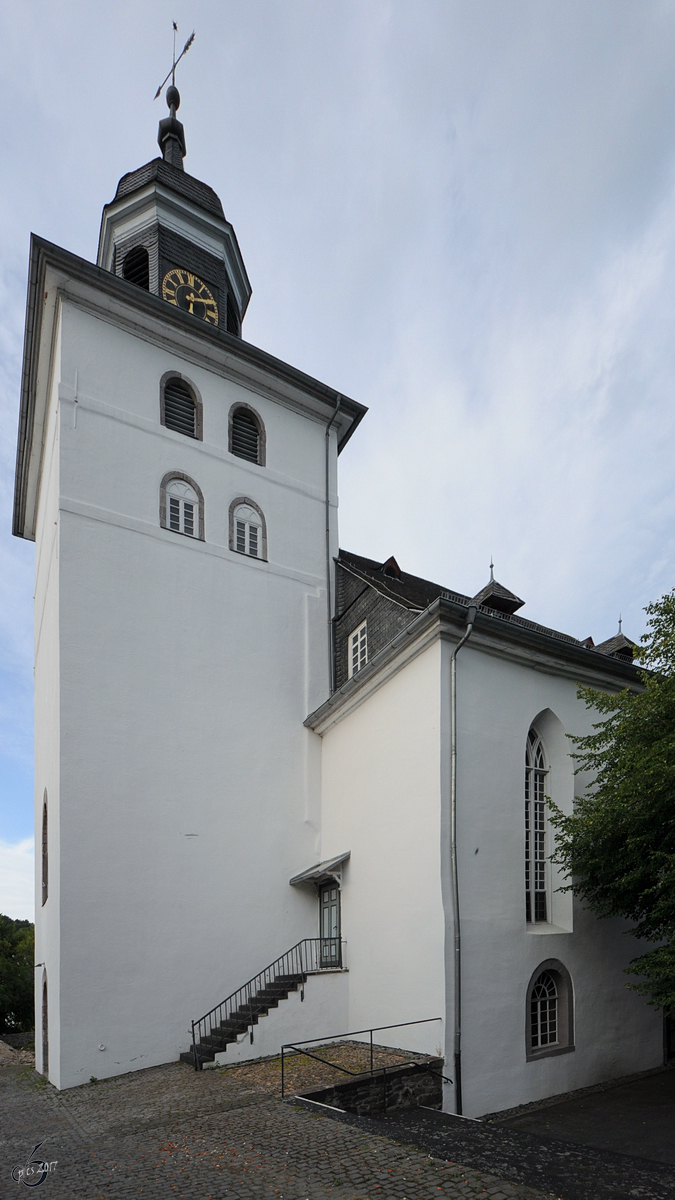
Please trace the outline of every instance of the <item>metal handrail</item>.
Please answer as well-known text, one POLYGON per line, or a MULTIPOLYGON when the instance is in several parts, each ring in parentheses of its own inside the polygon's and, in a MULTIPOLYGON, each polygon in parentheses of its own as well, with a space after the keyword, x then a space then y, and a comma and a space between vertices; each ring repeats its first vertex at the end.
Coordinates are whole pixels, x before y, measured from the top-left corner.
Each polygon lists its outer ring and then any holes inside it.
MULTIPOLYGON (((281 1046, 281 1099, 285 1097, 284 1052, 289 1049, 320 1062, 353 1077, 365 1074, 375 1076, 374 1059, 373 1033, 387 1030, 443 1020, 439 1017, 406 1022, 337 1034, 326 1035, 312 1039, 306 1039, 299 1043, 286 1043, 281 1046), (354 1037, 368 1032, 370 1040, 370 1069, 366 1072, 355 1072, 300 1048, 318 1042, 327 1043, 349 1037, 354 1037)), ((439 1077, 446 1083, 454 1083, 448 1077, 415 1059, 405 1061, 376 1069, 383 1074, 383 1109, 386 1113, 386 1069, 394 1070, 411 1065, 417 1066, 421 1069, 439 1077)))
POLYGON ((279 986, 279 981, 304 982, 308 974, 323 969, 341 968, 343 959, 342 941, 336 938, 306 938, 296 944, 199 1019, 192 1021, 192 1048, 194 1069, 200 1071, 202 1064, 197 1049, 205 1038, 214 1037, 226 1022, 245 1024, 250 1028, 250 1042, 254 1042, 253 1027, 258 1014, 265 1006, 263 1000, 256 1007, 256 995, 266 987, 279 986), (329 947, 329 961, 323 961, 325 946, 329 947))

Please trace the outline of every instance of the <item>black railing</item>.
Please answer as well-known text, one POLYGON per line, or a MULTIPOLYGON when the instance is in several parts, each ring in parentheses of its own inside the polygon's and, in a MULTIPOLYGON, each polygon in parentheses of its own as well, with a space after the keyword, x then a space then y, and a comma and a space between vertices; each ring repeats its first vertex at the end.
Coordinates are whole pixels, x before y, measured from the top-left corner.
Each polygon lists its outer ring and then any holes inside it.
POLYGON ((372 1076, 382 1072, 383 1088, 383 1111, 386 1111, 386 1072, 412 1066, 441 1078, 445 1083, 452 1083, 453 1081, 417 1058, 403 1061, 379 1067, 374 1067, 374 1052, 373 1033, 420 1024, 441 1021, 443 1018, 430 1018, 338 1034, 326 1035, 320 1038, 306 1039, 296 1044, 288 1043, 281 1045, 281 1098, 285 1098, 284 1054, 289 1049, 300 1055, 304 1055, 331 1067, 349 1076, 356 1077, 366 1074, 372 1076), (301 1048, 319 1042, 325 1044, 362 1035, 369 1034, 370 1063, 369 1070, 357 1072, 348 1069, 334 1062, 301 1048))
POLYGON ((251 1044, 254 1040, 253 1027, 259 1016, 263 1014, 289 991, 304 983, 308 974, 329 968, 341 968, 343 961, 343 943, 338 939, 303 939, 198 1020, 192 1022, 192 1053, 195 1070, 200 1070, 207 1056, 211 1058, 226 1048, 226 1044, 236 1040, 249 1028, 251 1044), (199 1052, 202 1046, 206 1049, 207 1055, 199 1052))

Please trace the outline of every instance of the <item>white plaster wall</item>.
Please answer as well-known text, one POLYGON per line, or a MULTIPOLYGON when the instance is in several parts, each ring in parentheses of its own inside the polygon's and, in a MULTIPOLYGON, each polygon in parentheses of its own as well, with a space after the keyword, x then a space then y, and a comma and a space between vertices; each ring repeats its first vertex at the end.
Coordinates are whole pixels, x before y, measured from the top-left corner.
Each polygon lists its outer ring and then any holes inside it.
POLYGON ((128 332, 68 306, 64 309, 60 470, 61 873, 61 1068, 53 1080, 59 1088, 174 1059, 189 1046, 189 1024, 301 938, 316 933, 316 902, 288 884, 288 878, 319 858, 319 742, 301 723, 327 693, 324 482, 324 425, 204 370, 128 332), (159 481, 171 468, 187 472, 205 493, 205 543, 159 529, 159 481), (204 403, 204 443, 182 437, 159 425, 159 379, 172 368, 193 380, 204 403), (253 560, 228 550, 228 503, 241 493, 255 498, 267 517, 269 563, 253 560), (266 424, 268 469, 244 462, 226 452, 229 405, 239 399, 255 406, 266 424))
MULTIPOLYGON (((524 745, 530 725, 537 719, 551 765, 548 793, 569 811, 575 787, 564 734, 589 732, 593 716, 577 698, 574 681, 482 652, 477 637, 458 656, 458 836, 463 948, 463 1086, 465 1114, 480 1115, 658 1065, 662 1060, 662 1017, 627 989, 623 968, 643 947, 625 935, 620 921, 598 921, 575 902, 572 922, 569 900, 557 898, 553 918, 573 932, 526 925, 524 898, 524 745), (526 1063, 526 990, 534 969, 546 958, 558 958, 571 973, 575 996, 575 1051, 526 1063)), ((452 1052, 452 970, 448 970, 448 1063, 452 1052)), ((453 1108, 452 1088, 447 1089, 446 1106, 453 1108)), ((444 644, 444 654, 449 658, 452 645, 444 644)))
MULTIPOLYGON (((435 643, 324 735, 322 761, 322 859, 350 849, 351 857, 344 867, 342 887, 343 934, 349 946, 349 1029, 356 1029, 444 1016, 444 931, 440 862, 440 646, 435 643)), ((376 1034, 378 1043, 434 1053, 443 1045, 443 1021, 376 1034)))
POLYGON ((327 971, 308 976, 304 989, 304 1001, 300 989, 296 992, 290 992, 287 999, 280 1002, 276 1009, 272 1008, 266 1016, 261 1016, 257 1025, 253 1027, 254 1040, 252 1045, 248 1034, 243 1035, 237 1044, 231 1044, 226 1051, 215 1056, 218 1065, 230 1065, 280 1053, 281 1044, 300 1042, 346 1031, 348 1027, 348 971, 327 971))
POLYGON ((60 1047, 58 1033, 60 1014, 60 871, 59 867, 60 847, 59 628, 59 434, 58 391, 61 361, 61 325, 57 320, 49 408, 44 437, 44 462, 37 517, 34 611, 34 672, 35 758, 34 800, 35 816, 35 964, 35 999, 36 1069, 43 1073, 42 1012, 43 980, 48 979, 49 1075, 57 1078, 60 1067, 60 1047), (42 905, 42 814, 45 788, 48 795, 48 899, 42 905))

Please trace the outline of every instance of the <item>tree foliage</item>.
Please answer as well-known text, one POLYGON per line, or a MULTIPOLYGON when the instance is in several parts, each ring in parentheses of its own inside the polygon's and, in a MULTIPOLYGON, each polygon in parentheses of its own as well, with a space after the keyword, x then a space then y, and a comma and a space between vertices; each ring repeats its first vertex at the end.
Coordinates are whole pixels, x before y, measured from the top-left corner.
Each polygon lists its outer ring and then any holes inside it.
POLYGON ((608 694, 592 688, 579 688, 579 697, 603 716, 590 736, 574 737, 576 770, 590 772, 592 783, 583 796, 576 798, 573 815, 567 816, 552 804, 552 822, 557 828, 555 859, 572 879, 571 890, 585 901, 598 917, 624 917, 633 923, 632 933, 638 938, 659 944, 631 962, 627 971, 640 980, 628 986, 648 997, 648 1002, 675 1013, 675 589, 647 607, 648 624, 637 654, 644 690, 608 694))
POLYGON ((28 1032, 34 1029, 34 926, 30 921, 12 919, 0 913, 0 1033, 28 1032))

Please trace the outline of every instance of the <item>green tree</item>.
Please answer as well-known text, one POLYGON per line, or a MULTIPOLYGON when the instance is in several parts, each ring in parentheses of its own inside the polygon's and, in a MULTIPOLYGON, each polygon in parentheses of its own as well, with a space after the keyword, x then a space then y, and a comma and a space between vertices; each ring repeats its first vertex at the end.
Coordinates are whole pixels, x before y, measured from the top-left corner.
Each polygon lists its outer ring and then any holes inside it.
POLYGON ((0 1033, 27 1032, 34 1028, 34 926, 30 921, 14 920, 0 913, 0 1033))
POLYGON ((574 737, 576 770, 590 772, 592 783, 583 796, 576 798, 573 815, 566 816, 552 804, 552 823, 557 827, 554 861, 562 865, 572 880, 570 887, 598 917, 623 917, 633 923, 633 935, 659 944, 631 962, 626 970, 640 981, 628 985, 648 998, 648 1002, 675 1013, 675 589, 647 607, 648 623, 637 657, 642 666, 643 690, 608 694, 592 688, 579 688, 579 696, 603 718, 593 726, 594 732, 586 737, 574 737))

